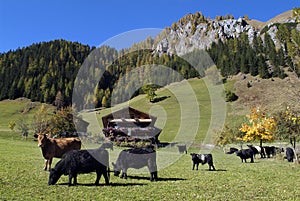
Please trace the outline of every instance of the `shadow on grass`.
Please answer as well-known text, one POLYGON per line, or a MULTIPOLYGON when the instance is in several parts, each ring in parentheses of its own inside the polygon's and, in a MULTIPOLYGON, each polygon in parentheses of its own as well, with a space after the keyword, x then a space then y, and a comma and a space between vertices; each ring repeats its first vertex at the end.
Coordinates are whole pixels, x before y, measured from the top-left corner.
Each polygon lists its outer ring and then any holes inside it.
MULTIPOLYGON (((181 178, 162 178, 158 177, 157 181, 176 181, 185 180, 187 179, 181 178)), ((142 176, 129 176, 127 177, 131 179, 144 180, 149 180, 150 182, 150 177, 142 176)))
POLYGON ((156 103, 164 100, 171 97, 172 96, 163 96, 161 97, 157 97, 152 100, 151 99, 151 103, 156 103))
MULTIPOLYGON (((110 186, 114 187, 121 186, 139 186, 146 185, 148 184, 138 183, 111 183, 107 185, 103 183, 98 184, 100 185, 96 185, 93 183, 79 183, 76 185, 74 186, 110 186)), ((56 185, 60 186, 66 186, 69 184, 67 183, 60 183, 56 185)), ((70 185, 73 186, 75 185, 70 185)))
MULTIPOLYGON (((216 170, 209 170, 209 169, 199 169, 198 171, 207 171, 207 172, 225 172, 225 171, 228 171, 226 169, 216 169, 216 170)), ((197 171, 197 170, 196 170, 197 171)))

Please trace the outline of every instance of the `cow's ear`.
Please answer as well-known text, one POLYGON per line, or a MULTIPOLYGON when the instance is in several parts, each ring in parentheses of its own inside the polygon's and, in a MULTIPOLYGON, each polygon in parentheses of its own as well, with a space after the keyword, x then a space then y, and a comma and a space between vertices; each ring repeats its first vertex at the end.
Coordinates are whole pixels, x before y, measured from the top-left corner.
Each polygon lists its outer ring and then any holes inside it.
POLYGON ((34 136, 33 134, 34 138, 38 138, 38 134, 34 134, 34 136))

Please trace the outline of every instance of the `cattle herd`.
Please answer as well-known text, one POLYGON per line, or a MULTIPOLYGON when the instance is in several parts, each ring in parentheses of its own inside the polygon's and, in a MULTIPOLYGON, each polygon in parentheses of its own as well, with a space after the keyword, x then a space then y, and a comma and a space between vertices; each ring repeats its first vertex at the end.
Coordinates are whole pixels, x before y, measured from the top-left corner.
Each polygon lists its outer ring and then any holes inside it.
MULTIPOLYGON (((48 185, 55 185, 62 175, 68 175, 68 184, 69 186, 77 184, 77 175, 87 173, 96 172, 96 176, 95 185, 99 185, 100 178, 103 175, 106 185, 108 185, 110 177, 109 160, 109 152, 105 149, 109 149, 113 150, 113 144, 110 142, 103 143, 98 149, 81 150, 81 141, 77 138, 51 138, 44 134, 39 134, 35 135, 38 141, 38 146, 41 147, 42 154, 45 160, 45 165, 44 170, 50 170, 48 185), (54 168, 51 168, 53 157, 60 158, 62 159, 57 162, 54 168)), ((150 181, 157 181, 158 177, 157 173, 156 154, 154 146, 149 146, 145 147, 125 149, 120 152, 118 157, 116 163, 112 163, 114 175, 127 180, 127 170, 130 168, 138 169, 146 166, 150 173, 150 181)), ((273 146, 264 146, 264 147, 248 145, 248 148, 239 150, 232 147, 226 154, 235 154, 243 160, 241 161, 246 163, 248 158, 252 164, 257 154, 259 154, 261 158, 266 158, 274 157, 279 152, 285 152, 288 162, 293 162, 294 154, 294 150, 291 148, 284 149, 273 146)), ((192 161, 192 170, 198 170, 199 164, 208 164, 209 170, 216 170, 214 166, 212 154, 201 154, 191 153, 192 161)), ((179 150, 180 153, 187 153, 185 148, 185 151, 179 150)))
POLYGON ((295 156, 294 151, 293 149, 289 147, 285 148, 282 148, 274 146, 259 146, 247 145, 248 147, 247 149, 243 149, 239 150, 236 148, 231 147, 228 152, 225 153, 227 154, 231 154, 236 153, 237 156, 241 158, 241 161, 246 163, 248 161, 245 159, 250 159, 251 164, 252 163, 254 162, 254 158, 256 158, 256 155, 259 154, 261 158, 269 158, 274 157, 279 153, 284 153, 285 151, 285 158, 286 158, 288 162, 293 162, 293 160, 295 156))

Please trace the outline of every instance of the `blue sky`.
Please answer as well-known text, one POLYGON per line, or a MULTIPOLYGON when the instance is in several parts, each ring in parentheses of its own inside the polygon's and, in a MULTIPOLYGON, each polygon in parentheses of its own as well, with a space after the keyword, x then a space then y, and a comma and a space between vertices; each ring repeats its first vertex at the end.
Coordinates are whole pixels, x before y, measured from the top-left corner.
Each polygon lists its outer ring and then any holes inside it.
POLYGON ((300 0, 198 0, 111 0, 43 0, 0 0, 0 53, 30 45, 33 43, 58 39, 65 39, 71 41, 75 41, 93 46, 97 46, 112 37, 135 29, 152 28, 156 28, 163 29, 179 19, 188 13, 202 12, 206 16, 213 18, 217 15, 233 14, 236 18, 246 14, 252 19, 257 19, 261 21, 265 21, 281 13, 296 7, 300 7, 300 0))

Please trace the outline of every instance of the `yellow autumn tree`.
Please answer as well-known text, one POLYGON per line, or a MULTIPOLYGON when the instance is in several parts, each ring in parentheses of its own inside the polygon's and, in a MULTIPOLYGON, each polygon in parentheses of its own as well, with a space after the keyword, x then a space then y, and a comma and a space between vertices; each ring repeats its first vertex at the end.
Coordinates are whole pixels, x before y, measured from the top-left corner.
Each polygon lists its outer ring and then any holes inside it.
POLYGON ((274 140, 274 134, 276 127, 276 122, 274 118, 267 115, 267 110, 263 110, 258 107, 256 108, 252 108, 250 113, 247 117, 249 121, 248 123, 243 123, 240 129, 245 135, 242 137, 238 139, 240 139, 246 142, 253 141, 260 141, 260 146, 262 146, 262 142, 265 141, 270 141, 274 140))

